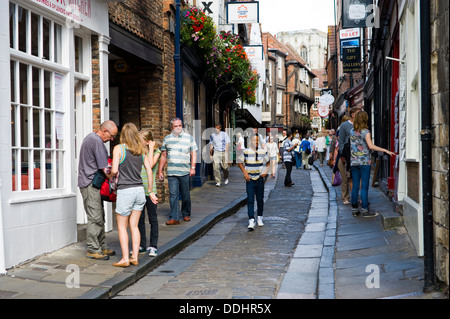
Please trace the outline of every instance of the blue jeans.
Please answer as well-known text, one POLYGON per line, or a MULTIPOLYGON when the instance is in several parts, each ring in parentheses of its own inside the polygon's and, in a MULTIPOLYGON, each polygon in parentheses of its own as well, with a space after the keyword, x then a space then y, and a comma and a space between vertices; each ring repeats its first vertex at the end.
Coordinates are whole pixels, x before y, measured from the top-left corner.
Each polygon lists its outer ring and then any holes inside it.
POLYGON ((351 197, 351 202, 353 206, 357 207, 358 203, 358 195, 361 182, 361 193, 362 209, 368 209, 368 198, 369 182, 371 169, 371 165, 362 165, 360 166, 351 166, 351 170, 353 185, 351 197))
POLYGON ((246 190, 248 198, 248 215, 249 219, 254 219, 254 213, 255 209, 254 208, 255 197, 256 195, 257 209, 257 216, 263 216, 264 198, 264 180, 261 176, 258 180, 251 180, 246 183, 246 190))
POLYGON ((182 217, 189 217, 191 214, 191 209, 190 186, 190 178, 189 174, 182 176, 168 176, 169 195, 170 207, 169 220, 180 220, 179 211, 179 199, 180 193, 182 202, 181 209, 181 213, 182 217))
POLYGON ((295 154, 296 165, 296 169, 298 169, 302 167, 302 153, 300 152, 296 152, 295 150, 294 154, 295 154))

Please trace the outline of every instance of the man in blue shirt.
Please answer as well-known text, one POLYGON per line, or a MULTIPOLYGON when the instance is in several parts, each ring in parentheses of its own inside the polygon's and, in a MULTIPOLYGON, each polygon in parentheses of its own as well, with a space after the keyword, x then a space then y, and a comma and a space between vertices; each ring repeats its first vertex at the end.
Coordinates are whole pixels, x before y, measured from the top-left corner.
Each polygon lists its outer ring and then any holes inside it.
POLYGON ((213 165, 214 175, 217 187, 220 187, 221 181, 221 167, 223 171, 224 185, 228 184, 228 178, 229 174, 228 165, 228 156, 230 139, 227 133, 221 130, 222 128, 221 124, 215 124, 215 133, 211 134, 210 141, 211 146, 210 153, 212 157, 213 161, 213 165))

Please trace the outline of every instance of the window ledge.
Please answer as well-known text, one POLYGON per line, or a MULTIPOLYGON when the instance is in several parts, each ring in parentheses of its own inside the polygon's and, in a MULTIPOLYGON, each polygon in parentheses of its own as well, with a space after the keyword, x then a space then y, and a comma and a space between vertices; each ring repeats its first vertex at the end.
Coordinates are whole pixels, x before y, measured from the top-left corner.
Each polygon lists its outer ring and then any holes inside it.
POLYGON ((39 196, 33 197, 27 196, 26 198, 21 196, 17 196, 16 198, 12 198, 9 202, 11 204, 19 204, 23 203, 34 202, 52 200, 63 199, 76 197, 76 193, 70 193, 66 194, 55 194, 43 196, 39 196))

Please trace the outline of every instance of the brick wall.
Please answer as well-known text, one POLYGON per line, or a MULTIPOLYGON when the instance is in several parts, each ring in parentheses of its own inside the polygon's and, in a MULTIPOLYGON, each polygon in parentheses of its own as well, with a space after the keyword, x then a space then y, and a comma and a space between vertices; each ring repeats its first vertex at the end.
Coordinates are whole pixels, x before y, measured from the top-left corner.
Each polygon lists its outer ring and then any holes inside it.
MULTIPOLYGON (((120 123, 133 122, 141 129, 146 128, 151 130, 156 141, 160 144, 165 136, 170 133, 169 122, 175 115, 175 74, 173 57, 174 53, 174 35, 169 26, 174 25, 175 7, 173 0, 128 0, 121 3, 117 2, 109 2, 109 18, 111 23, 117 25, 155 47, 162 52, 162 66, 156 66, 138 59, 126 59, 129 68, 126 73, 115 73, 110 64, 110 85, 120 86, 120 123)), ((168 200, 168 191, 167 182, 157 182, 160 203, 168 200)))
POLYGON ((101 120, 100 94, 100 78, 99 55, 99 42, 98 35, 91 35, 92 59, 92 94, 93 130, 97 130, 100 128, 101 120))

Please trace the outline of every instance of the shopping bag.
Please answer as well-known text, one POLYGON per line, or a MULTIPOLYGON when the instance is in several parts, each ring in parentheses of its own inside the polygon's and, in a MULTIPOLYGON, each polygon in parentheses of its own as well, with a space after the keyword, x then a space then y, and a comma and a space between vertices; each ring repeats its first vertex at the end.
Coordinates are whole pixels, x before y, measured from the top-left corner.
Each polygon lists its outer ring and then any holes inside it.
POLYGON ((332 186, 340 186, 342 182, 341 175, 340 177, 340 172, 338 171, 335 172, 337 173, 333 173, 332 180, 332 186))

